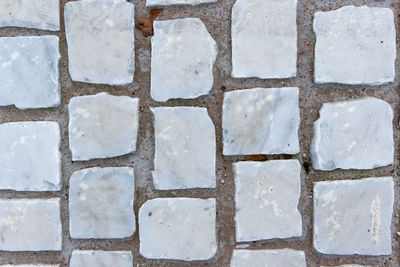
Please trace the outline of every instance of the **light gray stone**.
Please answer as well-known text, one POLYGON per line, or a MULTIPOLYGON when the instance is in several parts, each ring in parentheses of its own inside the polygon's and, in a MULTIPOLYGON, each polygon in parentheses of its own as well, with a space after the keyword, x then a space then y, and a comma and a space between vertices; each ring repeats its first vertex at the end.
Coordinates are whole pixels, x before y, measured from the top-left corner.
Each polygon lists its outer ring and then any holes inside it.
POLYGON ((146 5, 148 7, 162 6, 175 5, 189 5, 193 6, 206 3, 215 3, 218 1, 216 0, 147 0, 146 5))
POLYGON ((355 180, 330 181, 320 182, 314 183, 314 238, 313 243, 316 250, 322 253, 327 254, 349 255, 353 254, 366 255, 388 255, 392 253, 391 242, 391 225, 393 209, 394 196, 393 179, 390 177, 380 177, 355 180))
POLYGON ((53 199, 17 199, 13 200, 9 199, 0 199, 0 227, 1 231, 0 250, 11 251, 57 251, 61 250, 62 242, 62 233, 60 217, 60 207, 59 198, 53 199))
POLYGON ((0 125, 0 189, 5 189, 21 191, 57 191, 61 189, 61 157, 59 149, 60 143, 60 129, 58 123, 54 122, 13 122, 0 125))
POLYGON ((154 35, 152 38, 151 81, 151 95, 153 99, 160 102, 175 98, 196 98, 202 95, 206 95, 212 88, 214 79, 213 72, 213 67, 218 51, 217 44, 207 30, 203 22, 197 18, 187 18, 182 19, 163 21, 154 21, 154 35))
POLYGON ((155 153, 153 177, 154 184, 156 189, 162 190, 196 188, 215 188, 216 184, 215 172, 216 156, 215 128, 207 112, 207 108, 187 107, 163 107, 152 109, 155 120, 155 153))
POLYGON ((223 105, 223 116, 222 120, 223 134, 223 155, 230 155, 269 154, 297 154, 299 151, 298 130, 300 122, 300 114, 298 105, 299 97, 299 92, 298 88, 256 88, 252 89, 241 90, 225 93, 223 105))
POLYGON ((132 83, 135 69, 134 40, 134 5, 123 0, 83 0, 79 1, 67 2, 65 6, 65 15, 66 35, 68 46, 69 69, 72 80, 76 81, 89 83, 118 85, 132 83))
POLYGON ((388 8, 369 7, 365 6, 358 7, 350 6, 346 6, 336 10, 327 12, 317 12, 314 16, 314 29, 316 36, 315 59, 315 82, 320 83, 368 84, 375 85, 391 82, 394 80, 395 73, 396 45, 396 32, 393 12, 388 8))
POLYGON ((26 36, 22 37, 4 37, 0 38, 0 106, 14 105, 18 108, 22 109, 35 108, 46 108, 59 106, 60 102, 60 97, 58 63, 60 58, 59 49, 59 40, 57 36, 51 36, 29 37, 26 36))
POLYGON ((331 103, 324 103, 320 111, 320 117, 314 124, 314 134, 311 147, 313 167, 319 170, 331 170, 339 168, 344 169, 371 169, 389 165, 393 163, 394 153, 393 128, 392 124, 393 118, 393 110, 389 104, 381 100, 374 98, 365 98, 357 100, 331 103))
POLYGON ((138 112, 139 100, 136 98, 132 98, 125 96, 113 96, 106 93, 100 93, 96 95, 75 97, 70 100, 69 107, 69 143, 72 154, 73 161, 88 160, 96 158, 106 158, 124 155, 135 151, 136 147, 138 126, 138 112))
POLYGON ((134 196, 135 189, 134 182, 134 173, 132 168, 122 167, 117 167, 113 168, 91 168, 78 171, 71 176, 69 194, 70 230, 71 237, 80 239, 87 238, 123 238, 130 237, 135 231, 135 216, 133 208, 134 196))
POLYGON ((258 162, 239 162, 233 164, 233 168, 235 183, 235 196, 236 212, 235 216, 236 236, 236 242, 252 241, 277 238, 288 238, 301 236, 302 232, 302 219, 297 207, 299 202, 301 183, 300 175, 301 169, 299 162, 296 160, 274 160, 276 161, 258 162))
POLYGON ((304 252, 291 249, 262 250, 242 250, 234 249, 233 253, 230 266, 233 267, 266 267, 264 266, 278 267, 282 266, 289 267, 306 267, 306 260, 304 252))
POLYGON ((133 267, 133 260, 132 253, 128 251, 103 251, 81 250, 74 250, 70 262, 70 267, 113 267, 111 266, 120 267, 133 267))
POLYGON ((2 0, 0 3, 0 27, 13 26, 18 27, 35 28, 45 30, 57 31, 60 29, 59 2, 58 0, 2 0))
POLYGON ((190 261, 201 260, 206 260, 212 258, 216 252, 217 248, 216 233, 216 204, 215 199, 174 198, 160 198, 146 201, 139 211, 139 226, 140 254, 147 258, 158 259, 170 259, 190 261))
POLYGON ((232 12, 232 76, 237 78, 244 77, 256 77, 265 79, 272 78, 287 78, 296 76, 297 68, 297 27, 296 20, 297 0, 237 0, 233 7, 232 12))

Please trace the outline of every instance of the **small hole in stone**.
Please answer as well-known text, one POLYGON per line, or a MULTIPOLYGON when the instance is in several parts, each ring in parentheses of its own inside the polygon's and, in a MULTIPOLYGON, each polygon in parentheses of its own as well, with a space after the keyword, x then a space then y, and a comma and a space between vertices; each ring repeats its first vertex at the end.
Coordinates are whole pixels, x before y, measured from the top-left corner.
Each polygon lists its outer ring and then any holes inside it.
POLYGON ((149 212, 148 215, 149 217, 152 216, 152 212, 149 212))

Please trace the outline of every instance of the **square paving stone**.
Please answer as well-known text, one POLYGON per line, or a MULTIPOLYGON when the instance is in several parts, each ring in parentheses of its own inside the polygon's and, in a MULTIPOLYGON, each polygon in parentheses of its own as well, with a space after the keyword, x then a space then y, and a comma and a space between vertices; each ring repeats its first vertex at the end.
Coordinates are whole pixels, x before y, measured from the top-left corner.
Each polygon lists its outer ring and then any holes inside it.
POLYGON ((230 266, 233 267, 263 267, 267 266, 276 267, 306 267, 306 260, 304 252, 291 249, 264 250, 250 250, 234 249, 233 253, 230 266))
POLYGON ((111 266, 120 267, 133 267, 133 260, 132 253, 128 251, 102 251, 80 250, 74 250, 70 262, 70 267, 113 267, 111 266))
POLYGON ((133 208, 134 196, 134 173, 132 168, 122 167, 117 167, 113 168, 91 168, 78 171, 73 174, 70 180, 69 199, 70 225, 70 233, 72 238, 123 238, 130 237, 135 231, 135 217, 133 208))
POLYGON ((314 239, 313 241, 314 247, 318 252, 326 254, 349 255, 355 254, 364 255, 389 255, 392 253, 391 242, 391 227, 394 197, 393 179, 390 177, 381 177, 379 178, 370 178, 358 180, 351 180, 316 182, 314 186, 314 239))
POLYGON ((206 3, 214 3, 218 1, 216 0, 147 0, 146 5, 148 7, 160 6, 177 5, 191 5, 193 6, 206 3))

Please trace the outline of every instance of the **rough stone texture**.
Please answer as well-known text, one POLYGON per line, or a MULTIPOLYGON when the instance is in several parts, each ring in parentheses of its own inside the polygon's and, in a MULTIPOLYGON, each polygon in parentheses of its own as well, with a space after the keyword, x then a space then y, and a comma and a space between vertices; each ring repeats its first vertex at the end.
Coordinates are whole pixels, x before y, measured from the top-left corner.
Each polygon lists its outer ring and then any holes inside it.
POLYGON ((70 100, 69 107, 69 114, 70 118, 69 125, 69 141, 73 161, 84 160, 88 160, 96 158, 105 158, 118 156, 130 153, 136 151, 136 146, 138 126, 138 112, 139 100, 136 98, 132 98, 125 96, 115 96, 104 93, 100 93, 96 95, 75 97, 70 100))
POLYGON ((134 173, 132 168, 91 168, 75 172, 70 179, 69 206, 70 218, 70 234, 72 238, 125 238, 131 236, 135 231, 135 216, 133 208, 134 196, 134 173))
POLYGON ((59 149, 60 145, 60 129, 58 123, 54 122, 16 122, 12 123, 0 124, 0 189, 8 189, 20 191, 57 191, 61 189, 61 157, 59 149))
POLYGON ((167 21, 154 21, 154 36, 152 40, 151 81, 151 95, 154 100, 159 101, 166 101, 173 98, 194 98, 208 94, 212 87, 214 78, 213 73, 213 67, 218 51, 216 42, 208 32, 203 22, 197 18, 187 18, 167 21))
POLYGON ((0 38, 0 106, 14 105, 19 109, 57 107, 60 103, 59 74, 58 62, 60 57, 59 50, 59 40, 57 36, 24 37, 4 37, 0 38))
POLYGON ((313 168, 321 170, 331 170, 339 168, 344 169, 371 169, 392 164, 394 156, 393 123, 393 111, 390 105, 384 101, 374 98, 364 98, 364 99, 342 102, 324 103, 320 112, 320 118, 314 123, 314 133, 311 150, 313 161, 313 168))
POLYGON ((216 230, 216 204, 215 199, 175 198, 159 198, 146 201, 140 209, 139 214, 139 226, 140 254, 146 258, 161 259, 172 259, 190 261, 211 259, 217 251, 216 230))
POLYGON ((148 7, 160 6, 177 5, 193 5, 191 6, 207 3, 214 3, 218 1, 216 0, 147 0, 146 5, 148 7))
POLYGON ((232 10, 232 76, 237 78, 242 77, 257 77, 265 79, 270 78, 287 78, 296 76, 297 52, 297 29, 296 18, 297 0, 237 0, 232 10))
POLYGON ((68 44, 68 49, 69 69, 72 80, 82 82, 101 84, 108 84, 115 85, 132 83, 135 69, 134 40, 134 5, 123 0, 83 0, 81 1, 68 2, 65 6, 65 16, 66 36, 68 44))
POLYGON ((235 217, 236 233, 236 242, 254 241, 266 239, 298 237, 302 235, 302 219, 297 207, 299 201, 301 186, 300 174, 301 168, 298 160, 281 160, 279 161, 255 162, 242 162, 234 163, 233 169, 235 180, 235 193, 236 213, 235 217))
POLYGON ((118 267, 132 267, 133 262, 132 257, 132 253, 127 251, 106 251, 78 250, 74 250, 70 262, 70 267, 109 267, 113 266, 118 267))
POLYGON ((334 11, 324 12, 316 12, 314 18, 314 30, 316 34, 315 59, 315 82, 322 83, 367 84, 376 85, 394 81, 395 72, 396 46, 396 32, 393 12, 388 8, 382 8, 362 6, 363 7, 346 6, 334 11))
POLYGON ((22 199, 14 200, 0 199, 0 230, 1 228, 0 250, 11 251, 46 251, 61 250, 61 243, 62 239, 60 215, 60 200, 55 198, 46 200, 32 199, 22 199))
POLYGON ((328 254, 351 255, 351 254, 368 255, 388 255, 392 253, 391 240, 391 224, 393 209, 394 196, 393 179, 390 177, 382 177, 357 180, 329 181, 314 183, 314 235, 313 244, 315 249, 321 253, 328 254))
POLYGON ((260 267, 271 266, 276 267, 280 266, 291 267, 306 267, 306 260, 304 252, 296 250, 290 249, 264 250, 239 250, 235 249, 233 253, 231 261, 231 267, 260 267))
POLYGON ((269 154, 295 154, 299 152, 299 147, 298 132, 300 121, 300 117, 298 104, 299 98, 299 92, 298 88, 256 88, 252 89, 241 90, 225 93, 224 97, 222 125, 223 131, 223 155, 230 155, 269 154))
POLYGON ((214 188, 216 184, 215 172, 216 166, 216 153, 215 130, 214 126, 205 108, 185 107, 163 107, 152 109, 155 120, 155 152, 153 178, 155 188, 159 190, 181 189, 192 188, 214 188))

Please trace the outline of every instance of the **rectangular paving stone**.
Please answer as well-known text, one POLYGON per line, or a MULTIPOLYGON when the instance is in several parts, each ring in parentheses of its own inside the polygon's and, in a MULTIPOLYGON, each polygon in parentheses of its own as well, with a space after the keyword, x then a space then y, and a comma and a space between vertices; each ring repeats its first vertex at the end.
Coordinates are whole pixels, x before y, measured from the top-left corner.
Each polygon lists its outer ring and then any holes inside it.
POLYGON ((52 199, 18 199, 12 200, 4 199, 0 199, 0 227, 1 231, 0 250, 11 251, 57 251, 61 250, 62 240, 62 233, 60 217, 60 203, 58 198, 52 199))
POLYGON ((81 250, 74 250, 70 262, 70 267, 109 267, 113 266, 118 267, 132 267, 133 263, 133 259, 131 251, 103 251, 81 250))
POLYGON ((232 257, 230 267, 263 267, 267 266, 276 267, 306 267, 306 260, 304 252, 296 250, 290 249, 263 250, 256 250, 234 249, 232 257))
POLYGON ((201 4, 206 3, 214 3, 218 1, 216 0, 147 0, 146 5, 146 7, 162 6, 175 5, 192 5, 192 6, 201 4))

